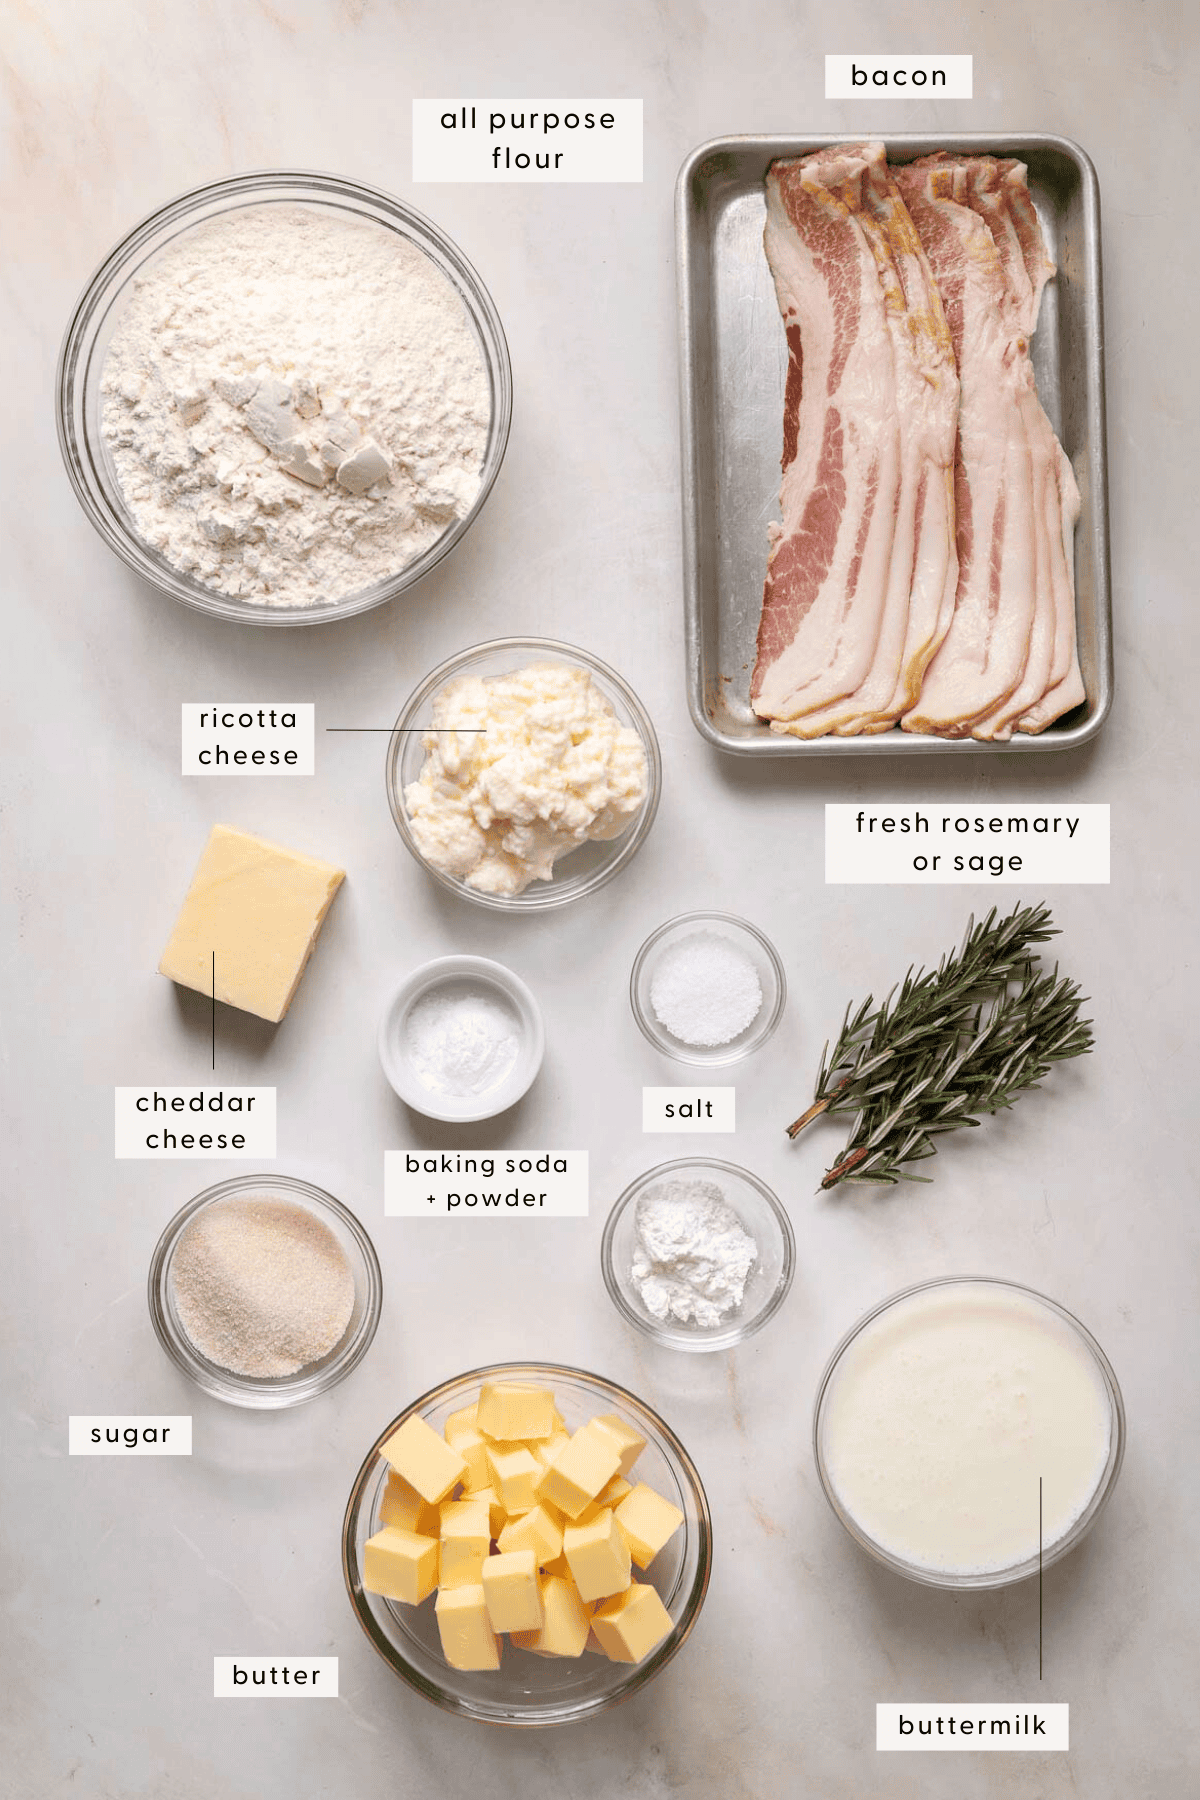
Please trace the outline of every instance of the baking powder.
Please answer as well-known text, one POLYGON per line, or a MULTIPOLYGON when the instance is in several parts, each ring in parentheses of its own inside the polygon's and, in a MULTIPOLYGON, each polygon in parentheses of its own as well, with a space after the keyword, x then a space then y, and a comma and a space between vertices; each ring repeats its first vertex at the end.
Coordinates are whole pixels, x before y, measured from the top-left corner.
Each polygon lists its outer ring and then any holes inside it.
POLYGON ((426 255, 394 231, 316 207, 260 204, 230 212, 181 234, 134 282, 108 351, 102 376, 103 437, 137 534, 172 566, 219 593, 281 608, 336 601, 399 573, 468 511, 477 494, 490 421, 489 385, 480 346, 458 294, 426 255))

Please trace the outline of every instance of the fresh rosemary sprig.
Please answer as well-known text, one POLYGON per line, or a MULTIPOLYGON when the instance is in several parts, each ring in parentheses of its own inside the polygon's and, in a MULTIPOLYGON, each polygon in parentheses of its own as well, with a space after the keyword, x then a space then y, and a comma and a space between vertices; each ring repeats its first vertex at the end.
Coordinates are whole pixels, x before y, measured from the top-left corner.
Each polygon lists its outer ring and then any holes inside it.
POLYGON ((833 1050, 826 1043, 812 1106, 787 1129, 792 1138, 821 1113, 857 1115, 847 1146, 820 1182, 824 1190, 846 1182, 894 1184, 902 1179, 927 1180, 903 1166, 936 1154, 938 1134, 980 1123, 977 1116, 1010 1107, 1019 1092, 1038 1085, 1056 1062, 1091 1051, 1093 1040, 1090 1022, 1078 1017, 1082 1000, 1077 983, 1041 969, 1031 948, 1057 934, 1047 906, 1018 908, 998 921, 995 907, 980 925, 970 919, 961 947, 943 957, 936 970, 908 974, 878 1007, 871 996, 852 1015, 849 1007, 833 1050))

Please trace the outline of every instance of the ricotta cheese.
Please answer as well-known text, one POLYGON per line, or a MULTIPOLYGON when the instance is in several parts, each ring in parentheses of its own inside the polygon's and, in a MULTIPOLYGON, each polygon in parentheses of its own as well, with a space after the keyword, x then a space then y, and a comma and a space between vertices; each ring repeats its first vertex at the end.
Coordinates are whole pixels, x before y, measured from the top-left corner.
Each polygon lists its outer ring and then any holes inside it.
POLYGON ((626 830, 644 802, 648 781, 646 757, 638 731, 620 724, 609 701, 584 668, 538 662, 511 673, 488 677, 464 676, 446 685, 433 700, 433 728, 424 735, 425 764, 403 793, 412 833, 421 856, 433 867, 484 893, 518 895, 535 880, 551 880, 557 860, 586 841, 612 839, 626 830))

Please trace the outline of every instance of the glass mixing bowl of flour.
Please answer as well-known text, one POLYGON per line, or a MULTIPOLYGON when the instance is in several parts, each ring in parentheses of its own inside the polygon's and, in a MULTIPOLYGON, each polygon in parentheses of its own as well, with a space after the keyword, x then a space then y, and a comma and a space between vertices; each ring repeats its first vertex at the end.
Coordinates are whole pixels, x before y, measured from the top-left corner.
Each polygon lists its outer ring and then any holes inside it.
POLYGON ((440 563, 479 515, 504 457, 511 416, 511 366, 500 318, 478 275, 453 243, 421 213, 384 194, 329 175, 285 171, 245 174, 186 193, 144 220, 112 252, 86 287, 65 334, 58 370, 58 431, 67 471, 86 514, 112 550, 161 592, 220 619, 262 625, 303 625, 352 615, 392 600, 440 563))
MULTIPOLYGON (((284 1174, 236 1176, 203 1191, 174 1215, 157 1244, 149 1271, 148 1296, 152 1323, 163 1349, 183 1372, 205 1392, 230 1404, 262 1410, 296 1406, 323 1394, 346 1377, 364 1357, 375 1336, 382 1309, 382 1277, 375 1249, 358 1219, 334 1197, 311 1184, 284 1174), (190 1338, 182 1316, 197 1297, 195 1279, 204 1284, 198 1297, 214 1311, 199 1313, 202 1325, 222 1318, 221 1280, 233 1288, 235 1301, 248 1293, 253 1299, 253 1270, 240 1260, 263 1246, 261 1233, 253 1242, 236 1232, 225 1240, 223 1262, 185 1272, 189 1231, 218 1217, 229 1202, 252 1205, 258 1201, 278 1204, 284 1225, 306 1214, 339 1269, 348 1269, 353 1291, 343 1331, 326 1352, 289 1374, 269 1376, 235 1372, 206 1351, 190 1338)), ((316 1305, 311 1260, 300 1266, 284 1263, 284 1275, 316 1305)), ((306 1305, 304 1297, 287 1322, 292 1331, 306 1330, 306 1305)), ((242 1317, 246 1349, 255 1350, 255 1325, 242 1317)))

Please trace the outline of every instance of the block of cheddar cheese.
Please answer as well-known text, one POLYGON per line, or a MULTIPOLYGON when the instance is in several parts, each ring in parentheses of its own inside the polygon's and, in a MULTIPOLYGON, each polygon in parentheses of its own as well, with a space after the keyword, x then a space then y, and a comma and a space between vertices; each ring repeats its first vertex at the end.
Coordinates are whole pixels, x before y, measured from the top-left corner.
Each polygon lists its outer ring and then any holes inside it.
POLYGON ((333 898, 345 875, 340 868, 220 824, 213 827, 159 965, 159 972, 176 983, 277 1024, 286 1015, 333 898))

